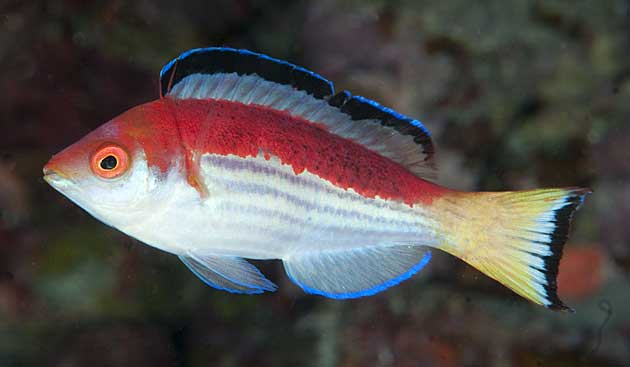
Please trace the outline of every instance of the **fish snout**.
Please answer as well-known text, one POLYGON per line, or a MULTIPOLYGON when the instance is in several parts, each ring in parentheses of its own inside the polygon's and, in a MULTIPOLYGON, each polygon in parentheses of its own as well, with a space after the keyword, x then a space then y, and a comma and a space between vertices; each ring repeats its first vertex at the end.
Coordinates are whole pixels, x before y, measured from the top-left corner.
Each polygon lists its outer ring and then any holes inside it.
POLYGON ((60 182, 69 180, 69 179, 58 166, 55 161, 55 156, 42 168, 43 176, 44 180, 48 183, 52 185, 60 182))
POLYGON ((51 168, 49 168, 48 164, 43 167, 43 173, 44 177, 48 176, 49 175, 55 174, 55 171, 51 168))

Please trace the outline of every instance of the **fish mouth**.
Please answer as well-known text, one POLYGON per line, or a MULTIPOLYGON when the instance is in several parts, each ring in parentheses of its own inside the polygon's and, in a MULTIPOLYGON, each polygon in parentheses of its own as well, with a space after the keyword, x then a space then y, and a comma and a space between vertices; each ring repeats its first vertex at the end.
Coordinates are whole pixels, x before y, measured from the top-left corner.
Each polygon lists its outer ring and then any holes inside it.
POLYGON ((43 169, 43 179, 49 184, 54 187, 58 187, 69 183, 69 178, 61 172, 45 166, 43 169))

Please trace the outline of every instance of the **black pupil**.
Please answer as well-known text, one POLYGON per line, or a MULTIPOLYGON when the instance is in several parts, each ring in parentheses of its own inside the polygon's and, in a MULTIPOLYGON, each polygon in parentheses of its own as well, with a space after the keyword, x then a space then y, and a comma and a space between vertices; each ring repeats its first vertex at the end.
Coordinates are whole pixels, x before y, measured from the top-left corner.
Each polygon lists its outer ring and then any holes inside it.
POLYGON ((100 165, 101 168, 105 170, 111 170, 117 167, 117 160, 115 156, 109 155, 101 160, 100 165))

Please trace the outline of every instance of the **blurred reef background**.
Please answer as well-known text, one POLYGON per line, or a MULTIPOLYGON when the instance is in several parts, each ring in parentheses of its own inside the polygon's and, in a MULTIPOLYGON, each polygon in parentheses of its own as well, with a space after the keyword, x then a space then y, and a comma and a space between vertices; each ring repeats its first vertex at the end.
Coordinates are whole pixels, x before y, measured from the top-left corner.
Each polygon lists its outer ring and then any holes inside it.
POLYGON ((3 1, 0 7, 0 366, 415 366, 630 367, 630 0, 532 1, 399 0, 281 1, 231 0, 203 1, 3 1), (434 134, 442 184, 462 190, 501 190, 553 186, 589 186, 595 191, 577 214, 560 272, 560 294, 577 313, 556 313, 528 303, 458 260, 436 250, 431 265, 410 280, 377 296, 341 302, 305 294, 288 280, 279 262, 257 262, 280 289, 274 294, 255 296, 233 295, 206 287, 173 256, 146 246, 98 222, 43 182, 40 169, 50 156, 109 119, 131 107, 158 97, 158 73, 163 64, 186 49, 222 45, 253 50, 305 66, 332 80, 339 91, 345 88, 420 119, 434 134))

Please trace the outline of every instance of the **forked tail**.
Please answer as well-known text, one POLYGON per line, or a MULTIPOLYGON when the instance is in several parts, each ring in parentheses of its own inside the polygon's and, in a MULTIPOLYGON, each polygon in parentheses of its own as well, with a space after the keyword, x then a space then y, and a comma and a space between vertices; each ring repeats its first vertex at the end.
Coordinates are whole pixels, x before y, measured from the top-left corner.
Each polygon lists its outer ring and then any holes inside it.
POLYGON ((581 188, 563 188, 561 189, 542 189, 512 192, 457 193, 446 196, 435 204, 441 207, 447 234, 444 242, 439 248, 460 258, 487 275, 500 282, 528 300, 554 310, 571 310, 558 298, 556 281, 560 259, 568 235, 571 218, 590 190, 581 188))

